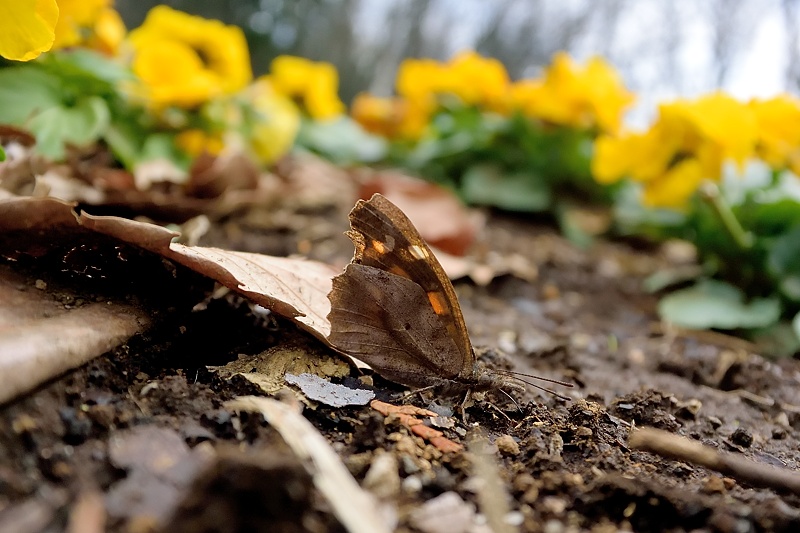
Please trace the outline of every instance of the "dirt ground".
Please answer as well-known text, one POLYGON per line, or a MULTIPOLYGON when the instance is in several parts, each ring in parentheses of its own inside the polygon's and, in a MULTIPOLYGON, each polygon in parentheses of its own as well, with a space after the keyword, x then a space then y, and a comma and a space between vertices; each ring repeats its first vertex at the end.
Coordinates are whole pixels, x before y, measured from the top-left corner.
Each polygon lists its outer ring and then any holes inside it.
MULTIPOLYGON (((518 407, 498 392, 468 408, 466 423, 456 414, 439 428, 470 451, 444 454, 367 406, 305 409, 304 415, 328 440, 354 476, 396 511, 397 531, 454 531, 455 521, 443 526, 424 516, 434 498, 452 493, 481 513, 465 531, 487 531, 480 518, 493 512, 479 496, 470 439, 479 434, 493 444, 487 456, 500 473, 499 502, 511 510, 504 517, 511 531, 735 531, 800 531, 800 496, 759 488, 709 470, 628 448, 630 428, 650 425, 762 463, 796 470, 800 465, 800 360, 764 360, 748 343, 718 334, 680 332, 662 326, 655 315, 656 297, 641 290, 643 278, 669 262, 660 250, 622 243, 597 243, 589 252, 573 248, 548 225, 497 213, 489 220, 487 240, 499 254, 520 253, 539 268, 530 282, 504 275, 483 288, 468 282, 455 283, 474 345, 488 348, 487 364, 574 382, 577 388, 557 390, 573 399, 566 401, 531 389, 515 396, 518 407), (390 468, 375 473, 377 460, 390 468)), ((214 299, 205 310, 191 312, 213 287, 182 269, 166 293, 158 279, 97 287, 81 277, 81 247, 73 247, 31 263, 12 265, 28 282, 45 278, 59 297, 93 297, 98 291, 154 308, 156 326, 146 334, 0 409, 0 532, 112 531, 329 532, 344 530, 296 457, 261 416, 227 410, 222 402, 254 391, 239 379, 222 379, 208 368, 282 344, 325 350, 286 321, 265 319, 239 298, 214 299)), ((302 237, 290 232, 265 232, 231 221, 212 230, 201 243, 282 255, 296 250, 302 237)), ((353 249, 341 234, 347 222, 339 213, 298 214, 323 231, 309 252, 326 261, 347 262, 353 249)), ((453 407, 454 401, 427 393, 407 401, 440 412, 453 407)), ((403 388, 375 376, 373 384, 379 398, 397 403, 403 388)), ((136 268, 131 260, 121 267, 110 260, 103 269, 136 268)))

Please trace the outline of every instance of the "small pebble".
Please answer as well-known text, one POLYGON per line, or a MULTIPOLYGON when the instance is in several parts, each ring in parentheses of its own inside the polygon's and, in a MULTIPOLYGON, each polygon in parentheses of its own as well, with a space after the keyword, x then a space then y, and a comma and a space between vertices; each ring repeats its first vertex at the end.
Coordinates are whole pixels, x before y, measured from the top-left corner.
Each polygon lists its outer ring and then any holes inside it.
POLYGON ((519 444, 509 435, 502 435, 496 438, 494 443, 498 449, 503 455, 514 456, 519 455, 520 451, 519 444))
POLYGON ((720 494, 725 492, 726 488, 724 482, 722 478, 718 476, 712 476, 707 478, 702 488, 702 491, 707 494, 720 494))
POLYGON ((734 444, 747 448, 751 446, 753 442, 753 437, 751 433, 746 430, 742 428, 737 428, 731 436, 730 439, 734 444))
POLYGON ((34 284, 35 288, 41 290, 46 290, 47 286, 46 282, 40 279, 36 279, 34 284))
POLYGON ((417 476, 409 476, 402 480, 401 488, 405 494, 413 495, 419 493, 422 489, 423 485, 421 479, 417 476))

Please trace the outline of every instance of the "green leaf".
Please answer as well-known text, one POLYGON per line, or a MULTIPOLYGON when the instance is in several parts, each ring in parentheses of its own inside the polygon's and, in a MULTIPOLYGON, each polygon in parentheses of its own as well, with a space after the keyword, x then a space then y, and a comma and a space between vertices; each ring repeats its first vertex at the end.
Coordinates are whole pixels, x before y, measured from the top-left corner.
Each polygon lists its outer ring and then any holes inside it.
POLYGON ((188 170, 191 164, 191 158, 179 150, 175 144, 175 134, 171 133, 158 133, 147 136, 141 150, 134 165, 147 162, 161 159, 165 159, 173 163, 179 168, 183 170, 188 170))
POLYGON ((497 165, 474 165, 462 176, 462 194, 466 201, 473 204, 494 206, 511 211, 534 212, 543 211, 551 205, 551 191, 547 185, 532 174, 521 172, 506 175, 497 165))
POLYGON ((780 292, 793 301, 800 301, 800 225, 796 225, 774 240, 769 248, 767 260, 767 266, 772 275, 777 278, 780 292))
POLYGON ((76 48, 67 52, 60 52, 46 56, 51 60, 49 66, 52 70, 61 72, 65 75, 78 76, 100 80, 112 86, 122 81, 135 79, 133 74, 130 70, 120 63, 97 52, 82 48, 76 48))
POLYGON ((5 161, 6 157, 5 151, 4 150, 2 146, 0 146, 0 162, 5 161))
POLYGON ((317 153, 338 164, 367 163, 378 161, 386 155, 387 146, 385 141, 364 131, 356 122, 348 118, 344 117, 337 120, 325 121, 304 121, 295 144, 317 153))
POLYGON ((703 280, 691 287, 674 292, 665 297, 659 302, 658 309, 661 318, 681 327, 692 329, 707 329, 711 328, 728 329, 765 327, 775 323, 780 317, 781 307, 778 298, 756 298, 745 304, 743 293, 737 288, 729 284, 714 280, 703 280))
POLYGON ((61 83, 58 78, 33 65, 0 69, 0 122, 20 126, 26 126, 26 122, 35 114, 55 107, 62 104, 61 83))
POLYGON ((787 321, 781 321, 765 328, 754 331, 750 334, 751 339, 756 345, 759 353, 765 356, 778 358, 785 357, 790 357, 800 350, 800 337, 798 337, 797 323, 797 317, 790 323, 787 321))
POLYGON ((793 330, 798 340, 799 343, 800 341, 800 313, 797 313, 793 318, 791 324, 793 330))
POLYGON ((39 113, 28 122, 28 127, 37 138, 36 151, 49 158, 56 160, 62 159, 65 154, 65 144, 72 144, 78 146, 86 145, 97 140, 110 123, 110 114, 106 102, 100 97, 93 96, 81 99, 75 106, 58 105, 39 113))

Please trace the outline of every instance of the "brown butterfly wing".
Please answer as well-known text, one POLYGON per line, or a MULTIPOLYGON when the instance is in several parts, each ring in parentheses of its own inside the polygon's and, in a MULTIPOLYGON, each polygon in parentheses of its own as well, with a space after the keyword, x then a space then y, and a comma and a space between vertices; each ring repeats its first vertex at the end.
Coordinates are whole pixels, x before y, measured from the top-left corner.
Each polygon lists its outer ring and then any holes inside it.
POLYGON ((440 379, 456 378, 461 371, 461 354, 453 339, 449 335, 440 317, 435 314, 422 287, 415 282, 375 267, 350 263, 343 273, 333 279, 333 287, 329 297, 332 307, 328 317, 332 325, 329 341, 339 349, 367 363, 385 378, 405 385, 422 387, 433 384, 440 379))
POLYGON ((434 311, 456 345, 461 358, 459 374, 463 377, 472 376, 474 356, 467 330, 454 288, 440 264, 415 227, 401 210, 380 194, 376 194, 368 201, 359 200, 350 214, 351 231, 347 233, 356 247, 353 262, 377 268, 410 280, 421 287, 426 296, 426 308, 434 311))

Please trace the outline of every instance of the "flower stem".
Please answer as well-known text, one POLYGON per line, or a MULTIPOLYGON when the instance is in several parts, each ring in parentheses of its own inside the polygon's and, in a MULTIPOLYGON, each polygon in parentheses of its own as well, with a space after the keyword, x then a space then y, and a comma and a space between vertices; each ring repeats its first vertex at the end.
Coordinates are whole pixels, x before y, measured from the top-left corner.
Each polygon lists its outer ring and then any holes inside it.
POLYGON ((753 234, 743 228, 727 201, 723 198, 717 185, 709 181, 705 181, 700 188, 700 192, 702 199, 708 203, 722 223, 722 225, 739 247, 743 250, 748 250, 754 245, 755 239, 753 234))

